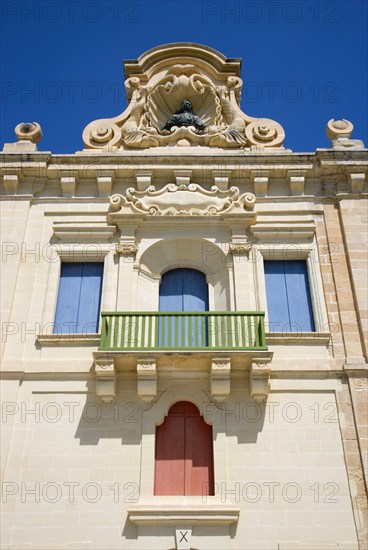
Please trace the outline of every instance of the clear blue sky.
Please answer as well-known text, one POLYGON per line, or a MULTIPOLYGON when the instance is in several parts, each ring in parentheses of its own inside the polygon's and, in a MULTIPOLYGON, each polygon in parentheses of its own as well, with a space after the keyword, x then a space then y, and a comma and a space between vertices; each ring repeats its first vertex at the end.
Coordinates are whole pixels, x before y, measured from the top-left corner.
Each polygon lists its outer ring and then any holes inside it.
POLYGON ((84 128, 91 120, 113 117, 122 112, 126 105, 122 60, 136 58, 151 47, 170 42, 197 42, 213 47, 228 57, 241 57, 243 82, 242 109, 249 115, 276 119, 286 130, 286 146, 295 151, 313 151, 318 147, 329 147, 324 128, 328 120, 344 118, 352 121, 355 127, 353 137, 367 141, 367 2, 358 0, 339 1, 309 0, 183 1, 65 0, 3 0, 1 7, 1 63, 2 97, 1 143, 15 141, 14 128, 19 122, 37 121, 41 124, 44 137, 38 149, 60 153, 72 153, 83 148, 81 135, 84 128))

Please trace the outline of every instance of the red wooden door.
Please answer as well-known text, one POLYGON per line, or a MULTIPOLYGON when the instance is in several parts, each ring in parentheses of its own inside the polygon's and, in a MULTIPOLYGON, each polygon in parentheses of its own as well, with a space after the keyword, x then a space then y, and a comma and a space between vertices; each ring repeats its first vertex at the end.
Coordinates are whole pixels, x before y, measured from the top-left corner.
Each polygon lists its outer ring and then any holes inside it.
POLYGON ((205 423, 198 410, 192 403, 181 401, 172 406, 163 424, 156 429, 155 476, 154 495, 213 495, 213 456, 212 427, 205 423))

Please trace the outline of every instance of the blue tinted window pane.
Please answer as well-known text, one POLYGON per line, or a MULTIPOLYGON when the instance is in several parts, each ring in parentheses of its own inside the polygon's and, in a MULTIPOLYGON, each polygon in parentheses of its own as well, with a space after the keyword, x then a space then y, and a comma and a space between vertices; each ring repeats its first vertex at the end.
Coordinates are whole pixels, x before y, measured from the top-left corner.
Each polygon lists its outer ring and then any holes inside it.
MULTIPOLYGON (((208 311, 208 288, 205 274, 196 270, 185 268, 179 268, 169 271, 163 275, 160 287, 159 306, 160 311, 173 312, 208 311)), ((173 341, 175 331, 175 322, 179 336, 178 346, 182 347, 189 345, 196 345, 200 346, 205 345, 204 339, 202 335, 204 331, 207 336, 207 327, 203 330, 202 320, 198 318, 198 326, 197 335, 193 322, 191 332, 189 328, 188 318, 185 322, 181 317, 171 321, 171 332, 173 341)), ((164 347, 172 347, 174 342, 169 342, 169 331, 168 320, 166 320, 163 332, 159 330, 159 346, 164 347)))
POLYGON ((265 261, 264 264, 266 288, 267 306, 268 311, 269 331, 274 332, 282 332, 285 326, 289 325, 290 319, 288 305, 286 285, 286 281, 285 281, 283 261, 265 261))
POLYGON ((74 263, 63 263, 61 269, 59 289, 54 328, 54 333, 78 333, 97 332, 98 328, 99 314, 101 295, 103 268, 103 263, 87 263, 78 262, 74 263))
POLYGON ((296 332, 302 331, 309 332, 315 330, 308 278, 306 262, 302 260, 288 261, 276 260, 276 261, 264 261, 266 286, 266 290, 269 324, 269 331, 296 332))

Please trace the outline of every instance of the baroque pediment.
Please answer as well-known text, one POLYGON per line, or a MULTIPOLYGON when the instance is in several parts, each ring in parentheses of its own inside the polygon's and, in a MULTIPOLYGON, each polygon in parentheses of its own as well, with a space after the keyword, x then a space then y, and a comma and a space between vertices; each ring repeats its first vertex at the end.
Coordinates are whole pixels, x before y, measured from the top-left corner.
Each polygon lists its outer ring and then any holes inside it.
POLYGON ((256 118, 246 115, 240 108, 240 99, 243 82, 240 78, 240 60, 227 59, 220 53, 201 45, 177 43, 159 47, 145 53, 136 61, 129 61, 124 64, 127 77, 125 84, 128 102, 128 107, 122 114, 114 118, 97 120, 89 124, 83 133, 85 148, 112 151, 161 147, 188 146, 195 147, 199 146, 223 148, 278 148, 282 146, 285 136, 283 128, 275 121, 265 118, 256 118), (183 108, 184 101, 191 106, 187 109, 183 108))
POLYGON ((192 183, 179 185, 169 184, 158 190, 153 185, 142 191, 138 191, 134 188, 129 188, 124 196, 119 194, 112 195, 110 199, 112 211, 119 211, 119 214, 144 214, 154 216, 214 216, 222 214, 239 213, 253 209, 255 202, 255 196, 251 193, 245 193, 241 195, 237 186, 225 191, 220 190, 217 186, 213 186, 210 191, 196 184, 192 183))

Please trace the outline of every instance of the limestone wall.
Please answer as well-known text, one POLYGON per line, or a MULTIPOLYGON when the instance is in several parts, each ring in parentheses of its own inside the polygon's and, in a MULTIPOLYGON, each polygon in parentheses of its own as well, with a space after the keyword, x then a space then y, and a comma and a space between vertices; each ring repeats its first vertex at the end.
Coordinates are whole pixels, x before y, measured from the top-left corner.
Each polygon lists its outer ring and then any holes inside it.
MULTIPOLYGON (((213 426, 215 473, 215 497, 194 497, 209 507, 231 501, 240 511, 238 526, 193 526, 192 541, 193 548, 224 549, 277 549, 288 543, 303 543, 309 548, 321 548, 323 543, 338 544, 343 548, 358 548, 357 538, 333 384, 329 383, 317 391, 308 391, 304 383, 294 384, 300 391, 278 391, 270 395, 266 405, 251 401, 245 377, 239 374, 232 380, 233 390, 228 402, 216 406, 207 398, 208 386, 205 379, 196 378, 195 391, 179 379, 162 379, 159 390, 161 397, 153 407, 137 399, 134 379, 124 376, 120 382, 121 391, 113 405, 103 405, 91 390, 91 382, 70 378, 58 382, 30 380, 23 383, 14 404, 7 404, 5 420, 14 422, 3 489, 3 507, 8 528, 3 533, 3 548, 130 548, 134 549, 171 548, 175 545, 173 526, 164 525, 136 527, 127 520, 127 513, 133 506, 153 502, 153 496, 145 494, 147 485, 153 483, 154 455, 142 457, 142 449, 149 447, 154 434, 145 428, 147 416, 155 416, 164 399, 170 401, 181 386, 188 399, 193 400, 213 426), (141 470, 143 465, 145 478, 143 484, 141 470)), ((179 505, 191 497, 154 497, 156 510, 174 499, 179 505)))
POLYGON ((217 181, 228 190, 231 170, 240 196, 255 192, 255 205, 236 204, 234 215, 153 215, 114 211, 105 192, 124 194, 129 186, 165 185, 179 178, 197 181, 210 196, 212 182, 197 151, 179 157, 174 148, 169 148, 164 161, 149 150, 139 158, 132 157, 137 166, 156 163, 149 175, 123 178, 117 167, 120 159, 95 155, 101 167, 98 178, 86 170, 92 159, 79 155, 50 160, 35 194, 28 175, 20 175, 18 194, 5 189, 3 205, 2 430, 3 509, 6 527, 3 531, 3 549, 40 548, 129 548, 139 550, 179 548, 174 530, 181 527, 179 510, 187 512, 185 527, 192 526, 190 548, 304 550, 365 548, 367 543, 366 494, 367 409, 366 358, 367 303, 364 195, 353 193, 342 164, 330 182, 321 152, 318 162, 313 155, 282 153, 264 156, 255 176, 250 156, 239 158, 231 150, 214 164, 217 181), (268 350, 254 356, 244 350, 213 359, 209 353, 141 354, 112 353, 103 358, 116 379, 116 398, 112 389, 105 404, 96 394, 99 381, 95 371, 101 334, 53 335, 53 326, 62 261, 103 261, 104 265, 101 311, 157 311, 160 276, 173 267, 193 267, 206 273, 211 311, 265 311, 268 350), (176 400, 191 399, 214 429, 215 497, 153 497, 155 428, 176 400), (316 332, 291 334, 273 332, 268 317, 263 261, 269 259, 303 259, 307 263, 316 332), (261 377, 263 403, 254 400, 253 370, 261 377), (151 393, 141 400, 140 377, 146 366, 151 393), (80 168, 80 177, 60 177, 53 163, 57 161, 74 175, 80 168), (228 161, 229 174, 219 180, 218 171, 228 161), (174 171, 180 161, 188 168, 184 175, 174 171), (222 370, 215 381, 216 360, 222 370), (299 177, 292 167, 303 166, 299 177))

